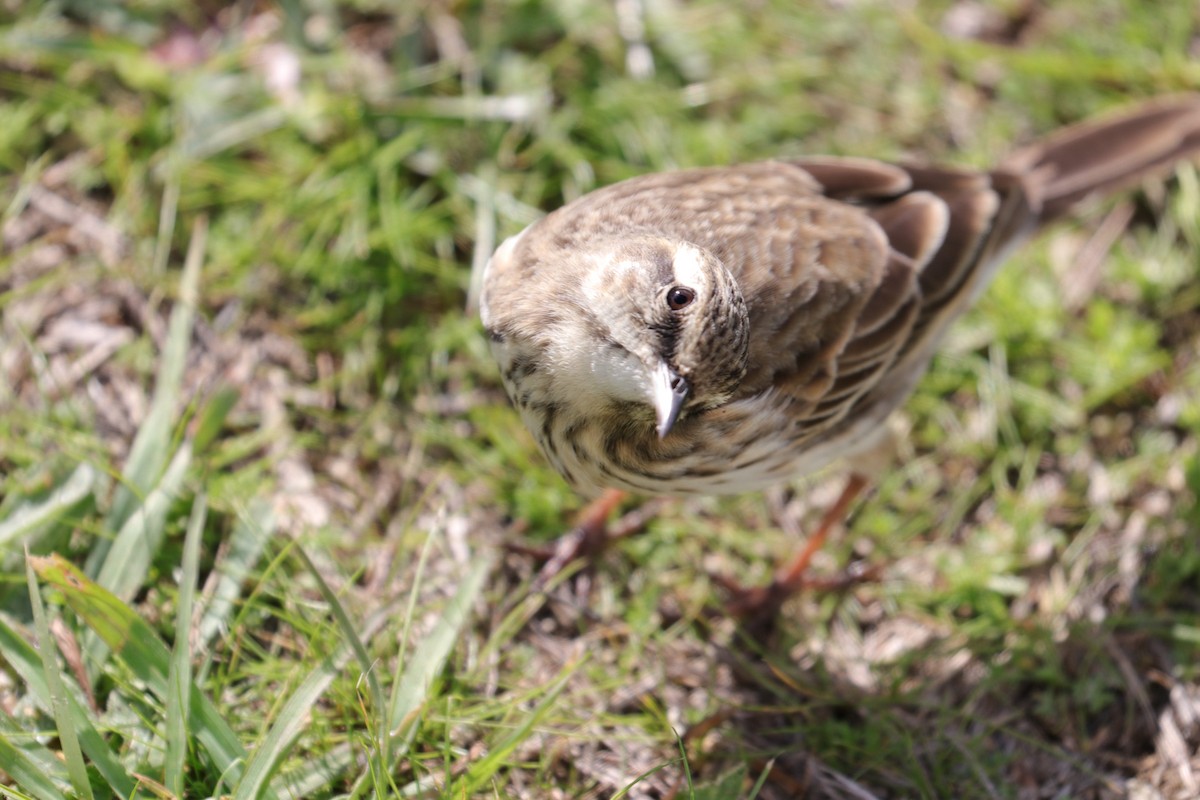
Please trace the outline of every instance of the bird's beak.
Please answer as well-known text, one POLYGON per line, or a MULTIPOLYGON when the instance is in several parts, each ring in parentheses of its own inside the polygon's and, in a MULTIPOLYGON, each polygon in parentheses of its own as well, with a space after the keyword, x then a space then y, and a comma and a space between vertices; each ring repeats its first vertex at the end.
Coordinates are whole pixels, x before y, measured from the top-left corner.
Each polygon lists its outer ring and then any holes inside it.
POLYGON ((657 419, 657 431, 660 439, 665 438, 675 423, 689 391, 688 383, 664 362, 660 362, 652 374, 652 399, 657 419))

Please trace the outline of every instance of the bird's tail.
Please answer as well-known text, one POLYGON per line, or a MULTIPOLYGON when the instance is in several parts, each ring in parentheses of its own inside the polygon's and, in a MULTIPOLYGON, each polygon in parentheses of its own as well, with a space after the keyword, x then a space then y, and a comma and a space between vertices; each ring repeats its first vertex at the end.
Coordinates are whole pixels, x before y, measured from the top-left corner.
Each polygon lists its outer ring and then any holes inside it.
POLYGON ((1145 177, 1166 172, 1178 161, 1200 153, 1200 95, 1179 95, 1165 97, 1064 128, 1014 153, 1002 163, 997 173, 1020 176, 1030 208, 1039 224, 1055 219, 1089 196, 1113 192, 1136 183, 1145 177))
POLYGON ((955 248, 942 246, 948 257, 936 256, 922 271, 921 282, 924 297, 921 315, 906 356, 918 364, 929 357, 942 329, 978 297, 1009 251, 1043 225, 1069 212, 1075 205, 1089 197, 1114 192, 1155 174, 1165 173, 1178 162, 1200 153, 1200 94, 1163 97, 1061 129, 1008 156, 989 176, 989 186, 995 193, 993 206, 983 202, 972 175, 938 168, 908 168, 914 188, 931 191, 946 202, 952 213, 947 242, 978 242, 968 256, 954 256, 955 248))

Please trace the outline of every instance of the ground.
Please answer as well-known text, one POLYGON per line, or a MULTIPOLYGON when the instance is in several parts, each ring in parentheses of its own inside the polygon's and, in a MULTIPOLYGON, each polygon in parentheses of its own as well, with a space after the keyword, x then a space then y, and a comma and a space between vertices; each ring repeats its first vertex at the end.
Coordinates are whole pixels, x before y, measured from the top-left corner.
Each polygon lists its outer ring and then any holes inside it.
POLYGON ((819 577, 859 568, 874 579, 791 601, 773 635, 748 639, 724 615, 713 572, 761 582, 837 495, 845 476, 834 469, 755 496, 655 503, 641 532, 543 594, 531 587, 537 564, 505 543, 545 543, 564 530, 581 503, 547 465, 505 399, 472 308, 472 272, 504 236, 591 188, 654 169, 823 152, 987 164, 1049 128, 1156 93, 1199 90, 1200 13, 1193 3, 1060 2, 554 2, 79 4, 0 2, 0 227, 0 766, 11 797, 170 796, 1191 798, 1200 795, 1200 515, 1194 499, 1200 480, 1200 179, 1191 165, 1112 202, 1090 205, 1021 249, 953 335, 896 424, 898 459, 815 563, 819 577))

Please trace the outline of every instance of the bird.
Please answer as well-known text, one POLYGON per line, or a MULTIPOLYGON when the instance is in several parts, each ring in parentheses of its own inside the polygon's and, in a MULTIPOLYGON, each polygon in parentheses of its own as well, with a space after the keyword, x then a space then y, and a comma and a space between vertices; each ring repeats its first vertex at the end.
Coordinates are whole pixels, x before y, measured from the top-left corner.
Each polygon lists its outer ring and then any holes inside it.
POLYGON ((842 462, 850 474, 842 494, 797 554, 778 568, 768 586, 746 587, 722 579, 740 613, 773 615, 805 582, 810 558, 865 488, 886 469, 893 449, 888 419, 913 392, 953 321, 974 303, 1014 247, 1088 198, 1115 192, 1167 171, 1200 151, 1200 95, 1167 95, 1053 131, 984 170, 843 156, 796 157, 647 174, 597 189, 549 213, 502 243, 484 266, 479 311, 506 393, 552 465, 581 495, 598 498, 573 537, 564 537, 556 551, 556 568, 603 540, 604 518, 624 494, 684 496, 755 492, 842 462))

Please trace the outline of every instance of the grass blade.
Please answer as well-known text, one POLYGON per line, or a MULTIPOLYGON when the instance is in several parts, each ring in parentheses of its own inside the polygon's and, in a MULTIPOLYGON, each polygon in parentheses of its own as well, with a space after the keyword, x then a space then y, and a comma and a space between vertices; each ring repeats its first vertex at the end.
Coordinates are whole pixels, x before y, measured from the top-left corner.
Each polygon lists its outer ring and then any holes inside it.
POLYGON ((241 515, 231 534, 227 555, 217 567, 217 583, 199 625, 199 641, 206 645, 226 628, 244 583, 261 556, 263 550, 276 528, 277 522, 271 506, 266 501, 255 501, 241 515))
MULTIPOLYGON (((111 593, 89 579, 80 571, 60 556, 54 555, 45 558, 31 557, 30 562, 40 578, 62 592, 69 606, 105 643, 155 696, 164 699, 168 696, 169 651, 145 621, 111 593)), ((219 771, 237 780, 247 753, 234 733, 209 700, 194 685, 190 691, 191 734, 210 756, 219 771)))
MULTIPOLYGON (((386 719, 379 719, 386 708, 383 691, 374 668, 374 664, 364 645, 361 637, 335 594, 303 550, 297 546, 296 551, 305 566, 314 579, 329 607, 345 641, 347 642, 358 662, 362 677, 366 680, 371 699, 371 708, 376 717, 369 722, 372 729, 376 753, 386 753, 388 740, 386 719)), ((365 780, 360 778, 350 796, 356 796, 359 790, 366 786, 365 780)))
POLYGON ((318 588, 328 605, 336 623, 358 662, 360 669, 368 684, 373 708, 379 713, 384 709, 384 694, 373 666, 373 662, 354 625, 350 620, 339 600, 302 548, 296 546, 295 552, 316 582, 318 588))
POLYGON ((392 757, 394 758, 406 749, 415 731, 417 713, 425 703, 430 685, 443 668, 468 618, 470 610, 494 564, 491 558, 481 558, 463 580, 444 612, 436 628, 414 653, 396 688, 388 718, 392 727, 392 757))
MULTIPOLYGON (((185 443, 179 450, 157 486, 147 497, 145 503, 134 511, 113 541, 97 577, 97 583, 125 601, 132 598, 144 583, 154 556, 161 546, 165 534, 166 518, 180 488, 191 460, 191 447, 185 443)), ((102 665, 107 653, 107 648, 101 639, 92 634, 86 638, 83 645, 89 664, 102 665)))
MULTIPOLYGON (((187 353, 191 338, 198 294, 199 278, 207 236, 207 222, 205 217, 198 217, 194 226, 181 280, 179 301, 172 311, 150 409, 133 442, 106 524, 107 528, 114 531, 123 529, 147 494, 157 482, 167 460, 172 439, 171 428, 180 394, 187 353)), ((98 575, 102 565, 107 562, 109 545, 102 541, 96 544, 88 560, 88 574, 98 575)))
POLYGON ((43 672, 50 695, 52 710, 65 763, 72 788, 76 794, 89 800, 93 797, 91 787, 66 693, 62 676, 58 668, 56 655, 57 649, 54 644, 31 560, 27 554, 26 575, 34 617, 35 627, 42 659, 43 672))
POLYGON ((63 790, 69 785, 69 778, 62 762, 48 749, 32 739, 31 735, 22 730, 7 713, 0 712, 0 769, 9 776, 15 785, 44 798, 64 798, 63 790), (18 746, 19 737, 24 737, 25 741, 18 746))
POLYGON ((161 546, 164 534, 167 514, 176 499, 191 460, 192 451, 189 443, 181 446, 157 485, 123 525, 112 544, 107 557, 96 578, 97 583, 123 599, 129 599, 142 587, 154 556, 161 546))
MULTIPOLYGON (((119 796, 128 797, 134 792, 135 785, 88 717, 84 707, 73 693, 66 693, 66 700, 77 736, 84 752, 107 783, 119 796)), ((0 656, 15 673, 39 707, 48 710, 52 709, 51 692, 44 673, 41 656, 20 634, 5 621, 0 618, 0 656)))
POLYGON ((184 769, 189 739, 188 734, 190 704, 188 700, 192 684, 191 653, 190 640, 192 612, 198 574, 199 550, 207 512, 207 498, 202 492, 195 498, 185 537, 176 621, 175 639, 168 676, 168 693, 166 715, 166 758, 164 766, 164 783, 167 790, 177 797, 183 797, 184 769))
POLYGON ((470 610, 492 569, 493 561, 489 556, 478 561, 464 579, 446 607, 436 627, 424 641, 417 647, 397 683, 387 715, 384 719, 386 740, 380 761, 369 765, 356 782, 349 796, 360 797, 368 788, 373 775, 381 780, 386 778, 388 764, 392 763, 407 750, 416 732, 421 709, 427 704, 429 689, 437 675, 441 672, 469 616, 470 610))
POLYGON ((216 392, 202 409, 197 413, 193 437, 194 449, 201 454, 218 437, 229 414, 241 396, 240 392, 236 389, 231 387, 223 387, 216 392))
POLYGON ((340 672, 353 648, 345 647, 335 656, 324 659, 306 678, 287 701, 271 728, 263 738, 248 765, 234 795, 235 800, 254 800, 259 797, 290 746, 310 721, 313 706, 340 672))
MULTIPOLYGON (((340 674, 351 657, 358 655, 361 661, 362 646, 359 635, 353 634, 336 654, 325 659, 309 675, 288 700, 247 767, 245 775, 235 794, 235 798, 257 798, 278 767, 288 748, 310 720, 313 706, 335 678, 340 674)), ((382 612, 375 615, 360 626, 361 638, 370 639, 383 625, 390 615, 382 612)), ((325 758, 320 769, 326 773, 339 768, 336 761, 325 758)), ((291 784, 278 787, 278 793, 302 796, 291 784)), ((352 751, 339 767, 343 770, 353 763, 353 755, 352 751)), ((311 567, 311 562, 301 553, 305 562, 311 567)), ((338 611, 344 618, 344 612, 338 604, 338 611)))
POLYGON ((342 742, 316 757, 304 760, 301 764, 291 766, 286 772, 282 772, 272 781, 272 785, 281 797, 302 798, 320 794, 322 790, 332 785, 357 762, 361 754, 361 747, 358 742, 342 742))
MULTIPOLYGON (((352 656, 358 661, 360 669, 377 688, 380 699, 372 701, 382 704, 382 691, 373 675, 373 665, 362 641, 371 639, 392 616, 389 610, 381 609, 357 626, 352 624, 343 607, 303 550, 297 546, 294 550, 315 580, 328 603, 346 644, 333 659, 330 679, 340 673, 352 656)), ((356 760, 357 752, 347 749, 326 754, 307 770, 307 775, 293 774, 274 780, 273 785, 279 795, 304 796, 310 792, 303 786, 320 774, 326 785, 332 780, 332 776, 344 773, 356 760)), ((282 746, 294 739, 294 734, 288 739, 282 739, 288 731, 280 731, 280 744, 273 746, 281 750, 276 756, 271 771, 265 772, 265 777, 270 777, 282 754, 282 746)), ((269 741, 289 713, 289 709, 297 699, 292 697, 264 742, 269 741)), ((304 682, 315 681, 323 670, 319 668, 304 682)), ((310 690, 302 686, 296 693, 315 691, 315 686, 310 690)), ((311 706, 299 705, 302 714, 311 706)), ((261 753, 255 753, 255 762, 259 759, 261 753)))
POLYGON ((582 660, 568 665, 563 672, 548 688, 545 696, 517 727, 500 742, 490 748, 486 756, 471 766, 447 796, 470 797, 486 782, 501 769, 507 758, 527 737, 532 730, 552 707, 576 669, 584 662, 582 660))
POLYGON ((87 464, 80 464, 65 481, 60 484, 46 497, 40 502, 20 505, 4 520, 0 522, 0 548, 14 540, 27 536, 43 526, 50 524, 62 514, 76 505, 93 491, 99 474, 95 468, 87 464))

